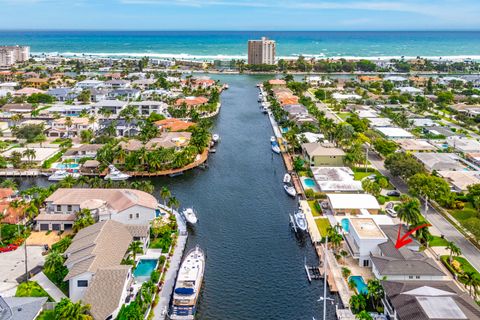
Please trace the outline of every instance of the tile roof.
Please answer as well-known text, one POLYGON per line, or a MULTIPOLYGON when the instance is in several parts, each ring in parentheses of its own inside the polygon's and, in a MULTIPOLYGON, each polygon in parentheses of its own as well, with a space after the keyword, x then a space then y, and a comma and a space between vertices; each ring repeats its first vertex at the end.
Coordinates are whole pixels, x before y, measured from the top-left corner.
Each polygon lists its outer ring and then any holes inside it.
POLYGON ((208 99, 205 97, 199 96, 201 97, 189 97, 177 99, 175 103, 176 106, 180 106, 184 104, 184 103, 188 106, 193 106, 202 105, 208 103, 208 99))
MULTIPOLYGON (((451 315, 440 318, 449 320, 464 319, 480 319, 480 308, 476 304, 469 296, 467 292, 463 292, 451 281, 389 281, 385 280, 381 282, 387 297, 397 314, 397 320, 422 320, 441 319, 437 317, 432 318, 430 312, 432 307, 442 312, 442 308, 455 309, 460 310, 457 316, 451 315), (443 305, 438 303, 447 299, 436 299, 441 297, 448 298, 448 303, 443 305), (428 300, 432 298, 430 305, 425 305, 423 301, 428 300)), ((443 310, 449 312, 448 310, 443 310)))
POLYGON ((44 201, 51 202, 54 204, 75 205, 80 205, 88 200, 96 199, 104 201, 111 207, 118 212, 120 212, 136 205, 137 205, 153 209, 157 208, 158 203, 154 196, 142 191, 131 189, 113 189, 79 188, 73 188, 69 189, 61 188, 57 190, 44 201))
POLYGON ((79 231, 73 239, 72 243, 65 252, 67 259, 64 264, 69 267, 69 272, 64 280, 66 281, 85 272, 97 273, 97 269, 114 267, 119 266, 126 253, 133 238, 129 231, 122 223, 112 220, 107 220, 95 224, 79 231))
POLYGON ((83 300, 83 302, 91 306, 90 312, 95 319, 105 319, 116 311, 115 310, 125 301, 121 301, 122 295, 124 292, 126 281, 132 281, 131 277, 127 280, 132 266, 120 265, 114 267, 98 269, 97 273, 93 277, 88 288, 85 293, 83 300))
POLYGON ((180 131, 184 131, 191 127, 195 125, 195 123, 186 121, 180 119, 172 118, 167 118, 169 119, 160 120, 155 122, 155 125, 159 127, 164 130, 172 131, 173 132, 180 131))

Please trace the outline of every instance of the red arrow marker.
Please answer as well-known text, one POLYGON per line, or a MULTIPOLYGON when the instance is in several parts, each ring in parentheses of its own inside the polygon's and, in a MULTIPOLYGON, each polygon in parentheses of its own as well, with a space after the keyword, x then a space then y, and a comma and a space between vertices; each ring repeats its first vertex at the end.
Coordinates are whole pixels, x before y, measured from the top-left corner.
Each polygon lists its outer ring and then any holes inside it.
POLYGON ((401 236, 402 225, 399 225, 399 227, 397 239, 395 246, 398 249, 412 242, 413 240, 410 238, 408 237, 418 230, 423 228, 425 227, 429 227, 432 225, 428 224, 423 224, 407 232, 405 235, 401 236))

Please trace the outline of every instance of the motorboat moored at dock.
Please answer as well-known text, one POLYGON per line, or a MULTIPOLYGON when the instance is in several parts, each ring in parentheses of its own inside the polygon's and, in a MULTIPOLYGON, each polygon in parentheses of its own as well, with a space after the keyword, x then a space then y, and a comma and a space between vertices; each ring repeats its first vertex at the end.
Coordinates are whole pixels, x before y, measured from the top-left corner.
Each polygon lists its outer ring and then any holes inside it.
POLYGON ((292 197, 296 197, 297 193, 295 187, 290 184, 284 184, 284 189, 287 194, 292 197))
POLYGON ((182 211, 183 218, 184 217, 187 222, 193 225, 197 223, 198 221, 198 219, 195 212, 193 208, 187 208, 182 211))
POLYGON ((217 134, 213 134, 212 136, 212 140, 215 144, 216 143, 220 140, 220 136, 217 134))
POLYGON ((104 179, 107 180, 117 181, 121 181, 126 180, 130 178, 130 175, 123 173, 114 166, 112 165, 110 165, 108 166, 109 170, 109 174, 106 175, 104 179))
POLYGON ((73 172, 69 172, 65 170, 58 170, 48 177, 49 182, 50 181, 60 181, 66 178, 67 177, 72 177, 76 179, 77 179, 81 176, 79 175, 81 174, 73 172))
POLYGON ((198 245, 195 248, 188 252, 183 261, 180 268, 175 285, 171 310, 169 317, 173 320, 194 320, 197 311, 196 306, 200 293, 205 267, 205 255, 198 245))
POLYGON ((294 213, 293 218, 296 228, 296 229, 300 229, 302 231, 306 231, 307 229, 307 222, 306 217, 302 210, 300 208, 294 213))

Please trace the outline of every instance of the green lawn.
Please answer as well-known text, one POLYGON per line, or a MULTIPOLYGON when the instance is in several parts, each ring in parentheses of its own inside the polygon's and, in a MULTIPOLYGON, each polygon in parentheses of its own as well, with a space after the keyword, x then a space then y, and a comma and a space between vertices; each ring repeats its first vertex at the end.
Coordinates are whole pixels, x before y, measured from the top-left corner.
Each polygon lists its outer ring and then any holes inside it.
POLYGON ((40 315, 35 319, 40 320, 54 320, 56 319, 55 315, 55 311, 53 310, 45 310, 40 313, 40 315))
POLYGON ((448 242, 445 238, 441 238, 440 236, 432 236, 432 238, 429 242, 429 246, 432 247, 440 247, 447 246, 448 242))
POLYGON ((17 297, 48 297, 49 301, 53 302, 53 300, 49 295, 37 282, 33 281, 27 281, 29 282, 24 282, 20 284, 17 288, 15 295, 17 297))
POLYGON ((309 206, 311 210, 312 214, 314 217, 321 216, 322 214, 322 213, 318 211, 315 205, 317 201, 315 200, 311 200, 309 201, 308 202, 309 206))
MULTIPOLYGON (((476 278, 480 280, 480 274, 465 258, 461 257, 454 257, 453 260, 457 261, 461 264, 461 268, 463 272, 472 272, 475 274, 476 278)), ((448 255, 443 255, 445 256, 441 256, 441 260, 442 260, 444 264, 447 264, 447 267, 451 270, 449 271, 453 271, 453 268, 449 265, 448 261, 449 257, 448 255)), ((463 280, 459 279, 460 283, 461 282, 463 280)), ((455 271, 456 275, 457 274, 459 273, 455 271)))
POLYGON ((449 211, 455 218, 461 222, 461 220, 465 220, 473 217, 477 217, 477 213, 475 209, 473 207, 471 203, 466 203, 464 209, 460 210, 449 210, 449 211))
POLYGON ((327 234, 327 230, 330 225, 328 218, 318 218, 320 219, 315 219, 316 224, 319 231, 322 237, 325 237, 327 234))
POLYGON ((347 118, 351 116, 351 113, 349 112, 340 112, 336 114, 341 118, 341 119, 345 121, 347 118))

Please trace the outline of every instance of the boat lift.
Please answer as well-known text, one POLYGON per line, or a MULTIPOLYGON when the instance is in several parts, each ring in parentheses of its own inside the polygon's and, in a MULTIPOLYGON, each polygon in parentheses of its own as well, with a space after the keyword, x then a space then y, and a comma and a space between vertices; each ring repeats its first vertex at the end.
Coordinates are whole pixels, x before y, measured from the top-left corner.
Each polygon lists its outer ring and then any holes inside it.
POLYGON ((310 283, 313 281, 311 280, 320 280, 324 278, 323 274, 321 273, 320 268, 322 266, 308 266, 306 260, 306 256, 305 258, 304 266, 307 276, 307 277, 310 283))

